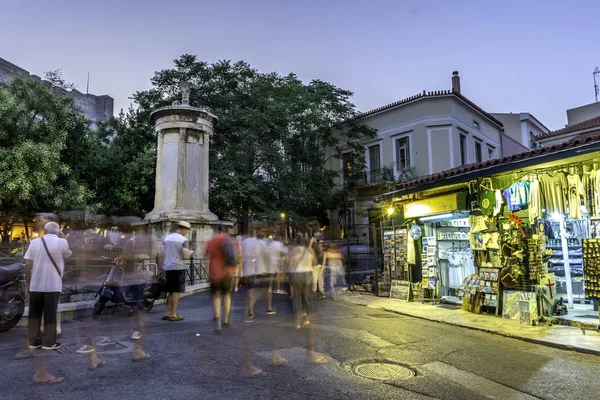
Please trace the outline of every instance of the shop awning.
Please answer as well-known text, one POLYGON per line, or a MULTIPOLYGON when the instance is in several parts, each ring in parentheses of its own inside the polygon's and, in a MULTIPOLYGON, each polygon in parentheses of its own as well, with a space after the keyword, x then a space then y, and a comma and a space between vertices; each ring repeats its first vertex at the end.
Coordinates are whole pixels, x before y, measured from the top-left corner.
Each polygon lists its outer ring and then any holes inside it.
POLYGON ((395 190, 381 195, 381 200, 386 202, 398 200, 404 196, 433 189, 462 183, 466 183, 470 180, 519 170, 551 167, 578 161, 590 160, 596 156, 600 157, 600 134, 576 137, 571 141, 502 158, 463 166, 397 184, 395 190))

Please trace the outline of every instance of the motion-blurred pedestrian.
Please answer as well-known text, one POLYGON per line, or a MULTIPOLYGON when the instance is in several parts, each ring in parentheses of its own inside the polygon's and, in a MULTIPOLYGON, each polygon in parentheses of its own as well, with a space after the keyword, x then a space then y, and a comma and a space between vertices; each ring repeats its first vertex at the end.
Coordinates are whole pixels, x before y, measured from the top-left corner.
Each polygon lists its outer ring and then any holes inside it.
POLYGON ((213 297, 213 310, 217 333, 221 331, 222 323, 226 326, 230 326, 231 294, 233 287, 233 277, 237 263, 238 254, 237 241, 225 232, 223 225, 219 224, 217 228, 217 234, 206 243, 205 254, 209 259, 209 278, 211 285, 211 290, 213 297), (221 303, 223 303, 223 317, 221 320, 221 303))
POLYGON ((191 229, 191 225, 185 221, 177 221, 172 228, 172 233, 165 238, 163 244, 164 253, 163 270, 165 271, 166 279, 165 291, 168 293, 166 303, 165 313, 162 319, 172 321, 181 321, 185 318, 177 314, 177 310, 181 293, 185 292, 185 280, 186 280, 184 260, 190 259, 193 253, 189 248, 188 239, 185 237, 191 229))

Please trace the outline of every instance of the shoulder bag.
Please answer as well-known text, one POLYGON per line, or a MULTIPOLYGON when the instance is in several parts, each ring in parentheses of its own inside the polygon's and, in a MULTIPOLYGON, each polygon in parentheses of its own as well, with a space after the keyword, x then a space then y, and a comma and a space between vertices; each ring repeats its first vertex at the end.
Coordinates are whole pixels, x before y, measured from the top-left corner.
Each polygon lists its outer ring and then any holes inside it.
POLYGON ((46 243, 43 237, 41 237, 41 241, 42 241, 44 247, 47 254, 56 270, 57 273, 62 280, 62 275, 59 268, 54 260, 51 255, 49 251, 46 243))

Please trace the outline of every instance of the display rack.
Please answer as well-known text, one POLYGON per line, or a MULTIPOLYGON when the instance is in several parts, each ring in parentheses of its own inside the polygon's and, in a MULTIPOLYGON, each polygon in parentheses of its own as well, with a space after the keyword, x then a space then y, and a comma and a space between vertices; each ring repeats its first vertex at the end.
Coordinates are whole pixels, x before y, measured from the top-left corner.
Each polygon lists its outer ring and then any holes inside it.
POLYGON ((599 300, 600 298, 600 239, 594 238, 596 239, 583 239, 583 264, 585 280, 584 282, 585 294, 586 299, 599 300))
POLYGON ((406 228, 400 227, 395 227, 384 230, 382 244, 383 250, 384 266, 389 272, 391 280, 408 280, 407 271, 408 273, 407 256, 407 232, 406 228))
POLYGON ((439 291, 441 282, 437 256, 437 241, 435 237, 423 237, 422 240, 422 259, 421 263, 422 267, 421 302, 432 301, 433 305, 439 304, 439 291))
POLYGON ((495 315, 499 317, 499 311, 501 308, 501 295, 502 291, 500 289, 501 285, 500 280, 500 269, 496 268, 479 268, 479 285, 478 292, 482 294, 483 298, 482 305, 489 311, 491 309, 495 309, 495 315))

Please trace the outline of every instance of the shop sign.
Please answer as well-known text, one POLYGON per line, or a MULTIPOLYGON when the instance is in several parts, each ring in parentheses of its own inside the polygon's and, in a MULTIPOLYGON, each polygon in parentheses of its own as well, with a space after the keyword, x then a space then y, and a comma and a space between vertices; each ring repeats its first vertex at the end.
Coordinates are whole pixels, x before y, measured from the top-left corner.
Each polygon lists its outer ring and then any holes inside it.
POLYGON ((405 218, 414 218, 437 214, 454 211, 460 209, 458 195, 456 194, 452 194, 448 195, 440 196, 424 200, 403 204, 405 218))

